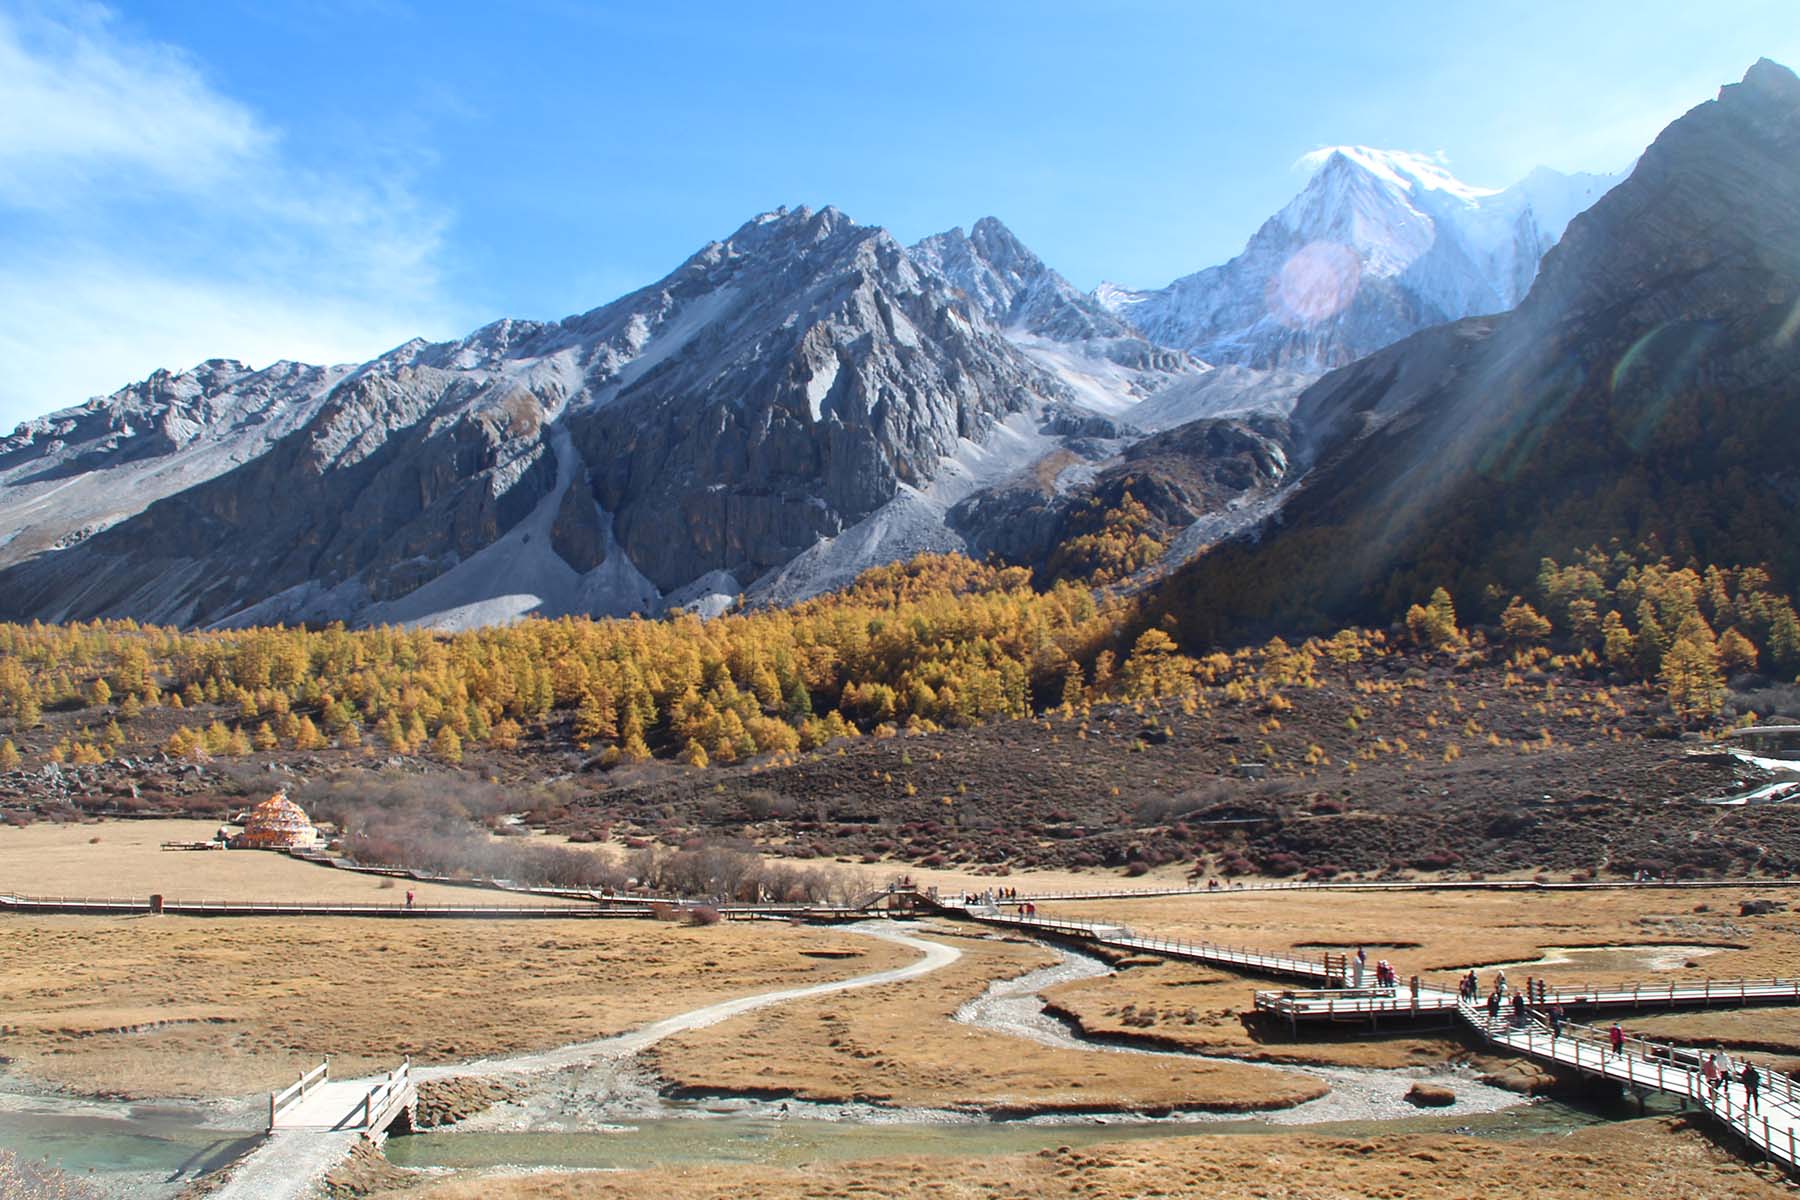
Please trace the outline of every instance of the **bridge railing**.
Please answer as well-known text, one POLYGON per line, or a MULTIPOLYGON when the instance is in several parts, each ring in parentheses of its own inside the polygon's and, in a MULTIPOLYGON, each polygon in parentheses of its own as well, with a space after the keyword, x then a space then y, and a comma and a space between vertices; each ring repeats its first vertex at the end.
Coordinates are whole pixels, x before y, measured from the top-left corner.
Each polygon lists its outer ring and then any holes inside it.
POLYGON ((1713 1000, 1742 1002, 1753 999, 1800 999, 1800 978, 1772 978, 1707 979, 1685 983, 1672 980, 1665 983, 1630 982, 1598 985, 1582 984, 1547 987, 1540 1003, 1586 1004, 1598 1001, 1616 1003, 1628 1001, 1666 1004, 1713 1000))
POLYGON ((386 1075, 381 1082, 370 1088, 361 1101, 361 1129, 372 1132, 387 1123, 397 1109, 405 1104, 408 1090, 411 1085, 409 1056, 400 1066, 386 1075))
POLYGON ((1127 927, 1112 924, 1030 916, 1009 916, 975 913, 977 919, 1010 926, 1036 929, 1093 940, 1113 947, 1146 951, 1219 964, 1235 965, 1278 974, 1297 975, 1307 978, 1329 978, 1324 963, 1209 942, 1196 943, 1170 939, 1138 936, 1127 927))
MULTIPOLYGON (((165 910, 249 911, 308 912, 323 910, 379 913, 422 912, 521 912, 584 913, 606 910, 592 905, 562 906, 543 904, 467 904, 439 903, 407 905, 403 900, 383 903, 364 901, 324 901, 199 899, 165 898, 162 903, 165 910)), ((150 898, 39 896, 0 894, 0 908, 82 907, 140 911, 152 907, 150 898)))
POLYGON ((1359 988, 1335 988, 1304 991, 1291 989, 1261 990, 1254 993, 1254 1005, 1258 1010, 1292 1017, 1356 1017, 1387 1014, 1405 1014, 1446 1011, 1454 1002, 1450 993, 1434 988, 1422 988, 1415 996, 1407 986, 1380 986, 1359 988))
POLYGON ((1500 890, 1576 891, 1645 888, 1691 890, 1714 888, 1777 887, 1794 886, 1800 879, 1790 878, 1694 880, 1597 880, 1581 882, 1540 882, 1534 879, 1462 880, 1306 881, 1302 880, 1245 882, 1239 881, 1216 888, 1202 886, 1069 890, 1022 894, 1007 900, 1006 904, 1064 901, 1176 897, 1198 895, 1239 895, 1249 892, 1315 890, 1365 891, 1500 890))
POLYGON ((304 1098, 307 1092, 329 1079, 329 1057, 319 1065, 301 1074, 297 1082, 280 1091, 270 1095, 269 1112, 269 1128, 273 1130, 279 1113, 304 1098))
POLYGON ((1521 1027, 1502 1021, 1489 1021, 1467 1000, 1458 1005, 1463 1018, 1491 1040, 1533 1056, 1565 1064, 1631 1085, 1680 1096, 1703 1108, 1765 1154, 1792 1169, 1800 1166, 1800 1092, 1790 1077, 1774 1071, 1762 1073, 1757 1111, 1750 1111, 1748 1095, 1739 1077, 1725 1076, 1715 1088, 1705 1080, 1703 1051, 1627 1036, 1616 1051, 1611 1044, 1610 1033, 1591 1026, 1566 1024, 1558 1035, 1534 1017, 1521 1027))

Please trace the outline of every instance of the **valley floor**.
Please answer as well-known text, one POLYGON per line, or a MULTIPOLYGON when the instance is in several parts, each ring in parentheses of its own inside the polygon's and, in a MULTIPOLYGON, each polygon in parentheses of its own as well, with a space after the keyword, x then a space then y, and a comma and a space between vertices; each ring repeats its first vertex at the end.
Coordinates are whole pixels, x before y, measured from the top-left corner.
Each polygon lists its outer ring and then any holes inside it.
MULTIPOLYGON (((401 1053, 442 1065, 589 1040, 718 999, 869 973, 915 960, 913 951, 852 933, 760 923, 691 928, 653 921, 528 922, 6 917, 0 931, 16 950, 0 968, 8 1088, 135 1096, 215 1096, 275 1086, 327 1051, 344 1075, 387 1067, 401 1053)), ((1249 1062, 1106 1053, 1031 1040, 955 1019, 992 982, 1044 968, 1058 956, 1038 943, 928 922, 916 934, 962 951, 958 960, 916 979, 774 1006, 669 1037, 641 1058, 650 1085, 669 1094, 711 1097, 791 1097, 798 1103, 997 1115, 1281 1108, 1311 1099, 1330 1085, 1306 1070, 1313 1063, 1410 1070, 1466 1059, 1477 1072, 1498 1068, 1444 1032, 1297 1041, 1243 1017, 1259 981, 1219 970, 1127 959, 1109 973, 1045 986, 1052 1009, 1081 1032, 1249 1062)), ((800 1177, 778 1166, 674 1165, 617 1176, 543 1174, 426 1181, 380 1171, 368 1182, 422 1197, 776 1196, 1192 1195, 1449 1196, 1541 1185, 1543 1195, 1613 1194, 1602 1184, 1635 1161, 1644 1171, 1632 1195, 1764 1196, 1771 1185, 1727 1152, 1674 1122, 1645 1121, 1514 1142, 1412 1132, 1352 1139, 1294 1132, 1173 1138, 1015 1157, 817 1164, 800 1177)), ((1800 946, 1799 888, 1646 890, 1559 894, 1246 892, 1164 899, 1046 903, 1042 911, 1309 954, 1366 947, 1406 972, 1443 973, 1506 962, 1510 979, 1605 980, 1782 973, 1800 946), (1742 900, 1773 899, 1777 911, 1743 916, 1742 900)), ((99 843, 38 830, 0 830, 0 888, 54 851, 83 891, 114 878, 149 882, 168 860, 217 860, 211 870, 292 869, 293 896, 376 881, 260 854, 175 854, 154 849, 158 831, 132 822, 79 826, 99 843)), ((1750 1052, 1780 1070, 1800 1048, 1800 1023, 1785 1009, 1633 1017, 1629 1029, 1750 1052)), ((501 1100, 482 1127, 502 1128, 581 1089, 580 1076, 553 1075, 532 1094, 501 1100)), ((1065 884, 1068 877, 1019 874, 1006 881, 1026 892, 1065 884)), ((228 891, 253 881, 213 879, 228 891)))

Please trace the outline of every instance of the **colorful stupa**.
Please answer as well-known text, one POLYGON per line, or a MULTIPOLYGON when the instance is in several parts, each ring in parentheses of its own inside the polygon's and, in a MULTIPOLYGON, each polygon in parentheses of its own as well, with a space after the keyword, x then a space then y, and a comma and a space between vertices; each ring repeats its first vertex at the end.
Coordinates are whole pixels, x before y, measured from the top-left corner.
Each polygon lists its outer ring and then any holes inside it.
POLYGON ((248 811, 244 818, 242 832, 229 839, 230 848, 275 849, 303 848, 315 845, 320 839, 318 832, 304 811, 287 797, 285 791, 280 791, 248 811))

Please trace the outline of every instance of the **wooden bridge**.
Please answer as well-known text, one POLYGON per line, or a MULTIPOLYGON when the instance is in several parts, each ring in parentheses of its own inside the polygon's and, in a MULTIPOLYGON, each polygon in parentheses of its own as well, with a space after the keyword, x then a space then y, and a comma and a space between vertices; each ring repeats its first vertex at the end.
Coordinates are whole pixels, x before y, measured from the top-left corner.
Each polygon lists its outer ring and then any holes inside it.
POLYGON ((287 1130, 338 1133, 355 1131, 372 1138, 405 1114, 409 1123, 417 1097, 411 1075, 410 1060, 383 1076, 372 1079, 331 1080, 328 1060, 302 1075, 296 1083, 270 1096, 268 1132, 287 1130))
POLYGON ((1742 1082, 1729 1080, 1715 1090, 1705 1084, 1701 1051, 1627 1038, 1619 1051, 1613 1051, 1606 1031, 1566 1024, 1559 1036, 1536 1017, 1519 1026, 1504 1018, 1490 1021, 1484 1009, 1465 1001, 1457 1009, 1464 1023, 1489 1042, 1529 1058, 1616 1082, 1641 1096, 1649 1091, 1673 1096, 1704 1111, 1754 1149, 1793 1172, 1800 1168, 1800 1096, 1790 1078, 1774 1071, 1763 1072, 1759 1100, 1753 1108, 1742 1082))

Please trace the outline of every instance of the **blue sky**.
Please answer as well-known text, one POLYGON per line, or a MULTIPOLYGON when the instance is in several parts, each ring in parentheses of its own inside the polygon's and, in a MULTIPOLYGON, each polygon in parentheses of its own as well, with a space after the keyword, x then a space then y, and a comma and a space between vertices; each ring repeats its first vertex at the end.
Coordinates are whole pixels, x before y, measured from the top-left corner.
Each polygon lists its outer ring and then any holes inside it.
POLYGON ((1621 168, 1667 123, 1764 55, 1800 66, 1800 24, 1793 0, 1453 4, 1008 0, 888 3, 578 3, 573 0, 145 0, 111 5, 0 1, 0 427, 205 357, 358 361, 414 335, 453 337, 500 315, 552 318, 584 310, 661 276, 706 241, 779 204, 833 205, 909 240, 994 213, 1081 287, 1106 279, 1148 287, 1226 258, 1304 182, 1293 163, 1312 148, 1345 142, 1441 154, 1467 182, 1502 187, 1541 163, 1566 170, 1621 168))

